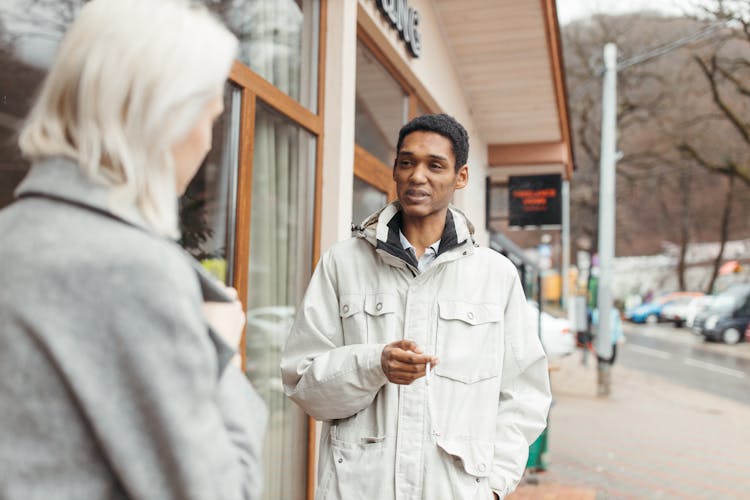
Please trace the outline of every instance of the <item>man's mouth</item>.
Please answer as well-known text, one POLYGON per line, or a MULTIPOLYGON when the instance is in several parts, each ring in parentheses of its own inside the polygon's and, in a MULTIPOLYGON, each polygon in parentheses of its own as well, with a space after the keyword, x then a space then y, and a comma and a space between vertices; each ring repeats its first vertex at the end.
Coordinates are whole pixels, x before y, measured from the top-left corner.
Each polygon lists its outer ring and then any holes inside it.
POLYGON ((409 189, 405 191, 405 198, 410 202, 414 203, 424 201, 429 198, 429 193, 425 191, 416 189, 409 189))

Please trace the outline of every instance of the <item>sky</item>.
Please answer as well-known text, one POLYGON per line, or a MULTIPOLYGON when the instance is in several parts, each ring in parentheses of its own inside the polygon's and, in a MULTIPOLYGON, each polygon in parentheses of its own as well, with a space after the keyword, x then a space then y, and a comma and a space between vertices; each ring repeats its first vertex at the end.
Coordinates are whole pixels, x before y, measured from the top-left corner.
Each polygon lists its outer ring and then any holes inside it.
POLYGON ((682 14, 686 4, 691 2, 683 0, 573 0, 557 0, 557 6, 558 16, 561 26, 571 21, 599 13, 614 13, 616 14, 647 9, 661 11, 670 14, 682 14))

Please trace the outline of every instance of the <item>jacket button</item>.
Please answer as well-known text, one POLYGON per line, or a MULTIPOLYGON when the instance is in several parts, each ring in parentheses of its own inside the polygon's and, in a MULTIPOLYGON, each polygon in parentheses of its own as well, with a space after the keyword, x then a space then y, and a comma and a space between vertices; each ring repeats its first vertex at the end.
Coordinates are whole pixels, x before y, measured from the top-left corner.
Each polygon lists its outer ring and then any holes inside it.
POLYGON ((474 315, 473 312, 468 312, 468 314, 467 315, 470 320, 473 320, 474 319, 474 315))
POLYGON ((383 307, 383 304, 379 302, 379 303, 376 304, 376 309, 377 311, 381 311, 383 307))
MULTIPOLYGON (((480 463, 478 466, 478 469, 480 472, 484 472, 486 469, 486 465, 484 463, 480 463)), ((479 480, 478 478, 477 481, 479 480)))
POLYGON ((476 482, 479 483, 480 482, 480 478, 476 478, 476 482))
POLYGON ((342 309, 345 314, 349 312, 349 307, 348 305, 344 305, 342 309))
POLYGON ((339 464, 343 463, 343 459, 341 458, 339 458, 338 461, 339 464))

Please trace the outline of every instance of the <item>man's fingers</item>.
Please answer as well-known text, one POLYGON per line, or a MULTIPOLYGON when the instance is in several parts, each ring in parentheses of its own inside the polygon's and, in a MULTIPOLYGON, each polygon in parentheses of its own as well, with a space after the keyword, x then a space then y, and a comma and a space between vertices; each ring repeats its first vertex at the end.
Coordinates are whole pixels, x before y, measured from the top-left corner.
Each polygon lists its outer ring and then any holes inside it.
POLYGON ((415 342, 408 340, 400 340, 387 345, 383 350, 381 357, 381 363, 383 371, 390 382, 405 385, 411 384, 415 380, 426 375, 426 364, 430 362, 433 367, 438 363, 438 358, 434 356, 423 354, 415 342))
POLYGON ((424 364, 428 362, 433 363, 438 359, 434 356, 423 354, 418 354, 412 351, 408 351, 397 348, 391 350, 390 357, 397 360, 405 363, 416 364, 424 364))
POLYGON ((389 345, 395 348, 406 351, 416 352, 421 354, 422 352, 421 348, 413 341, 407 339, 403 339, 392 343, 389 345))
POLYGON ((391 372, 400 372, 413 374, 414 373, 424 372, 426 368, 426 364, 418 364, 406 363, 396 360, 392 360, 388 362, 388 367, 391 372))

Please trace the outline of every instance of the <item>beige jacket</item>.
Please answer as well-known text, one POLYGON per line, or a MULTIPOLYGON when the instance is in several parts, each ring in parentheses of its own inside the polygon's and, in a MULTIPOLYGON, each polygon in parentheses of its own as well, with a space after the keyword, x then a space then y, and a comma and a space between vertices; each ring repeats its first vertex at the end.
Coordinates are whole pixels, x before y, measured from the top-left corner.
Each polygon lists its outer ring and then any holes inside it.
POLYGON ((313 276, 283 352, 281 365, 285 392, 312 416, 323 421, 316 499, 490 499, 494 490, 501 498, 514 489, 524 471, 529 445, 545 427, 551 397, 545 355, 535 332, 527 326, 524 294, 514 265, 499 253, 474 245, 472 225, 458 209, 450 208, 436 261, 423 273, 418 272, 416 261, 402 250, 398 236, 400 215, 397 201, 367 219, 357 237, 336 244, 322 256, 313 276), (403 338, 414 340, 427 352, 434 352, 440 359, 429 380, 422 378, 407 386, 389 383, 381 368, 381 352, 386 344, 403 338))

